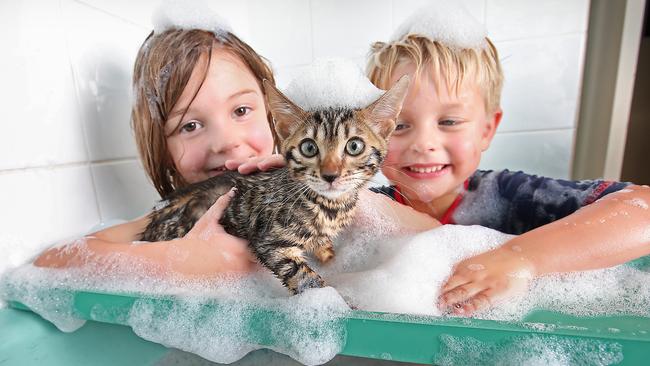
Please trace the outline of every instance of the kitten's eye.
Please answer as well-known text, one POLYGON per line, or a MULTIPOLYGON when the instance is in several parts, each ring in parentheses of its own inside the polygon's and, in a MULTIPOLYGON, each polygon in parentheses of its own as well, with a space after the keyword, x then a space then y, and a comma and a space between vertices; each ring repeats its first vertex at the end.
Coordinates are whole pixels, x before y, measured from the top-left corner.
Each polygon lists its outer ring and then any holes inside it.
POLYGON ((318 154, 318 147, 315 141, 311 139, 305 139, 300 143, 299 147, 300 151, 304 156, 309 158, 313 157, 318 154))
POLYGON ((248 114, 251 110, 251 108, 249 107, 244 106, 240 106, 233 111, 233 114, 237 117, 242 117, 248 114))
POLYGON ((197 129, 202 127, 202 124, 199 122, 195 120, 191 120, 183 125, 180 130, 181 132, 185 132, 187 133, 195 131, 197 129))
POLYGON ((361 139, 357 138, 352 138, 347 142, 346 147, 346 151, 349 155, 354 156, 356 156, 360 154, 364 151, 365 145, 365 144, 361 139))

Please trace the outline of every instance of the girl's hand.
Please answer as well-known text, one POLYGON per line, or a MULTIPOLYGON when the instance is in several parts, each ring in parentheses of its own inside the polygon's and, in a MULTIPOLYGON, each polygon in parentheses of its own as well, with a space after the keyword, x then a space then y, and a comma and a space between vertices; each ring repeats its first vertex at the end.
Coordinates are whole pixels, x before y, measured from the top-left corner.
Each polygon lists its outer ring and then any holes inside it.
POLYGON ((443 311, 449 311, 455 315, 464 315, 469 316, 479 310, 485 310, 501 300, 526 290, 535 275, 535 268, 531 262, 514 249, 520 249, 515 245, 510 245, 506 245, 485 253, 467 259, 458 263, 454 268, 452 274, 442 288, 438 306, 443 311))
POLYGON ((257 268, 257 263, 249 248, 246 240, 228 234, 218 222, 236 191, 234 189, 220 197, 213 205, 196 223, 192 230, 181 239, 168 242, 169 247, 167 255, 170 259, 170 270, 191 277, 208 275, 225 272, 250 272, 257 268))
POLYGON ((257 157, 245 159, 239 159, 227 160, 225 163, 225 167, 230 170, 236 170, 242 174, 248 174, 259 171, 267 171, 273 169, 285 167, 286 162, 283 156, 279 154, 275 154, 265 157, 257 157))

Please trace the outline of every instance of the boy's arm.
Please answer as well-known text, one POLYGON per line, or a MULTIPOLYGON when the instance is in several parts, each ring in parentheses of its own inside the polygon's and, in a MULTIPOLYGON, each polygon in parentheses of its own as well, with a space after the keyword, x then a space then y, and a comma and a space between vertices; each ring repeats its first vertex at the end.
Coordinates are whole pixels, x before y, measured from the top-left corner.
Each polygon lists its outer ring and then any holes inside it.
POLYGON ((206 212, 185 237, 169 241, 142 243, 133 243, 148 224, 148 219, 144 217, 91 234, 73 243, 48 249, 34 261, 35 266, 60 268, 75 267, 91 264, 102 269, 102 265, 110 266, 111 271, 120 270, 129 271, 135 262, 146 263, 155 275, 168 274, 178 274, 185 277, 195 277, 208 276, 223 272, 249 272, 255 268, 255 260, 249 250, 246 241, 227 234, 218 223, 221 214, 229 202, 230 196, 224 195, 206 212), (117 261, 123 266, 116 270, 114 259, 119 257, 126 259, 117 261))
POLYGON ((452 306, 455 313, 468 314, 485 307, 515 292, 526 288, 532 278, 552 273, 578 271, 610 267, 650 253, 650 187, 630 185, 624 190, 605 196, 596 202, 586 206, 566 217, 523 234, 511 240, 499 248, 471 258, 459 263, 443 289, 439 304, 441 308, 452 306), (479 271, 473 271, 468 268, 472 264, 481 264, 484 269, 479 271))

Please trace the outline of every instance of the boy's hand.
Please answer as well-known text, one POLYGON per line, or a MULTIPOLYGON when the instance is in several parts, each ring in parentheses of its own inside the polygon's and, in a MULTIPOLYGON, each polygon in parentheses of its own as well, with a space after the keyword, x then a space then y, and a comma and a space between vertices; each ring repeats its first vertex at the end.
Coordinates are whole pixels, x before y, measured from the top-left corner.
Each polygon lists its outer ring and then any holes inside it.
POLYGON ((534 265, 513 248, 518 249, 517 245, 507 245, 464 260, 456 265, 450 277, 442 288, 438 306, 443 311, 448 311, 455 315, 471 316, 474 312, 489 308, 494 304, 503 299, 526 290, 535 275, 534 265))
POLYGON ((265 171, 286 166, 286 162, 283 156, 279 154, 275 154, 265 157, 257 157, 245 159, 239 159, 227 160, 225 163, 225 167, 230 170, 236 170, 242 174, 248 174, 259 171, 265 171))

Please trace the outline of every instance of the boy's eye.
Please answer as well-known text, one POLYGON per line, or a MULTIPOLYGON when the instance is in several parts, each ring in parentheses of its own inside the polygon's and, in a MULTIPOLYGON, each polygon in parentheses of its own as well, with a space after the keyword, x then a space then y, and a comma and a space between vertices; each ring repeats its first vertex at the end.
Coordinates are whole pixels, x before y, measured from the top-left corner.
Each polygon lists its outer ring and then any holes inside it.
POLYGON ((402 130, 408 128, 408 125, 404 123, 398 123, 396 126, 395 130, 397 131, 402 130))
POLYGON ((240 117, 244 116, 249 113, 249 112, 251 109, 250 107, 243 106, 236 108, 233 112, 235 116, 240 117))
POLYGON ((439 125, 444 126, 454 126, 458 124, 458 121, 449 119, 445 120, 439 121, 439 125))
POLYGON ((197 121, 193 120, 184 124, 181 128, 181 132, 192 132, 201 127, 202 127, 201 123, 197 121))

